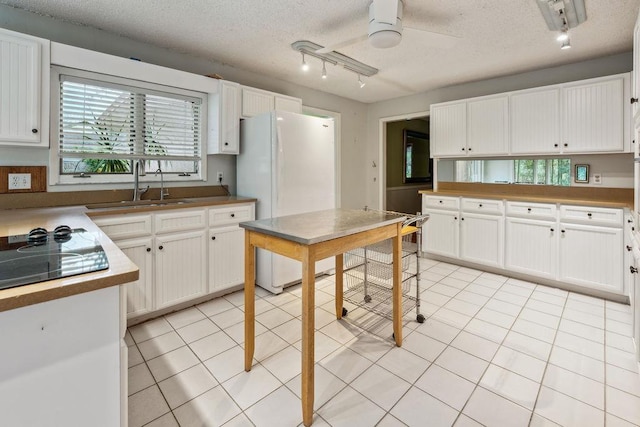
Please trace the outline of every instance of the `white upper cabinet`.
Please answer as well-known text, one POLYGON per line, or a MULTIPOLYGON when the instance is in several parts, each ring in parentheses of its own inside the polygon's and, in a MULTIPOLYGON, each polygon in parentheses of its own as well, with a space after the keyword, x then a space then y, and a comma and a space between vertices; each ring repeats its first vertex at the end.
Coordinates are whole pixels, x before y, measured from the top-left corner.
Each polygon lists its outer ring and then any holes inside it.
POLYGON ((632 114, 637 123, 640 119, 638 114, 640 110, 640 103, 637 101, 640 97, 640 15, 639 13, 634 30, 633 57, 633 64, 631 96, 631 104, 633 105, 632 114))
POLYGON ((504 95, 476 99, 468 101, 467 106, 467 155, 471 156, 492 154, 499 154, 503 155, 508 154, 509 149, 508 120, 509 115, 508 104, 508 96, 504 95))
POLYGON ((431 157, 458 156, 466 156, 466 126, 467 122, 466 113, 466 103, 465 101, 440 104, 436 105, 432 105, 430 113, 430 125, 431 157))
POLYGON ((209 123, 208 154, 239 154, 239 130, 240 110, 239 105, 240 101, 239 94, 240 88, 239 84, 221 80, 219 82, 218 93, 210 94, 209 99, 209 123))
POLYGON ((629 122, 630 108, 626 96, 629 92, 630 81, 628 73, 477 98, 473 98, 431 105, 431 157, 475 157, 531 154, 592 153, 602 153, 631 152, 631 126, 629 122))
POLYGON ((301 113, 302 109, 302 103, 301 99, 287 96, 259 89, 243 86, 242 89, 242 118, 252 117, 267 112, 277 110, 301 113))
POLYGON ((510 122, 511 154, 525 154, 558 153, 560 149, 560 88, 554 87, 528 90, 510 94, 510 112, 509 116, 510 122))
POLYGON ((49 75, 50 41, 0 29, 0 145, 11 145, 27 147, 49 147, 49 75))
POLYGON ((625 149, 624 88, 625 78, 621 75, 597 79, 563 86, 563 123, 562 151, 566 153, 583 152, 606 152, 617 151, 621 152, 625 149))

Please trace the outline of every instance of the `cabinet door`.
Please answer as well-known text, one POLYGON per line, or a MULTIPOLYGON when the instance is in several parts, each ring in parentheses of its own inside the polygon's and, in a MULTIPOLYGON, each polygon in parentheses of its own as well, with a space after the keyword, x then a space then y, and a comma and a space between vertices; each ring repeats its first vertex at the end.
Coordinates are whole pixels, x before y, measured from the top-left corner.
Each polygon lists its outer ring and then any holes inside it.
POLYGON ((460 258, 471 262, 498 267, 502 267, 503 263, 504 229, 504 220, 502 216, 496 216, 466 213, 462 213, 460 220, 460 258))
POLYGON ((298 98, 288 97, 289 96, 275 95, 275 110, 281 111, 285 111, 297 113, 302 113, 302 100, 298 98))
POLYGON ((508 154, 508 98, 505 94, 500 96, 492 97, 468 101, 467 106, 467 155, 504 154, 508 154))
POLYGON ((219 152, 226 154, 239 154, 239 122, 240 118, 239 103, 239 86, 235 84, 231 84, 226 82, 221 82, 221 100, 220 123, 220 143, 219 152))
MULTIPOLYGON (((639 15, 634 28, 633 55, 632 87, 631 98, 638 99, 640 96, 640 15, 639 15)), ((636 118, 636 122, 640 108, 640 102, 634 101, 632 109, 632 117, 636 118)), ((638 347, 640 348, 640 343, 638 343, 638 347)))
POLYGON ((557 227, 555 222, 515 218, 506 218, 505 251, 505 265, 506 269, 549 279, 556 279, 557 248, 557 227))
POLYGON ((211 229, 209 233, 209 292, 220 290, 239 284, 244 283, 244 230, 236 226, 216 229, 211 229))
POLYGON ((126 309, 128 318, 135 317, 153 311, 153 271, 152 267, 153 259, 152 248, 153 244, 151 238, 140 238, 117 241, 116 244, 131 261, 139 267, 139 279, 135 282, 129 283, 123 286, 126 290, 126 309))
POLYGON ((242 89, 242 116, 246 118, 254 116, 263 113, 275 110, 275 103, 274 94, 272 93, 252 88, 244 87, 242 89))
POLYGON ((422 239, 422 250, 428 253, 450 257, 454 258, 458 258, 458 213, 453 211, 430 210, 425 212, 429 214, 429 218, 423 226, 422 239))
POLYGON ((33 146, 48 146, 49 137, 48 132, 48 78, 49 66, 48 41, 5 30, 0 29, 0 88, 2 88, 2 99, 0 103, 0 145, 33 146), (46 70, 46 77, 42 74, 46 70))
POLYGON ((574 224, 560 223, 559 264, 559 280, 575 284, 621 294, 623 290, 623 236, 622 229, 574 224))
POLYGON ((563 86, 564 125, 562 147, 563 152, 604 152, 613 151, 622 152, 624 148, 624 77, 616 76, 586 83, 563 86))
POLYGON ((466 102, 457 102, 431 106, 430 114, 430 125, 431 157, 460 156, 465 156, 467 144, 466 137, 467 133, 466 118, 466 102))
POLYGON ((155 240, 155 292, 156 310, 189 300, 205 294, 207 290, 206 271, 206 230, 188 232, 159 236, 155 240))
POLYGON ((510 113, 510 132, 511 138, 510 145, 512 154, 560 153, 560 116, 559 112, 560 92, 559 87, 518 92, 511 95, 509 103, 510 113))

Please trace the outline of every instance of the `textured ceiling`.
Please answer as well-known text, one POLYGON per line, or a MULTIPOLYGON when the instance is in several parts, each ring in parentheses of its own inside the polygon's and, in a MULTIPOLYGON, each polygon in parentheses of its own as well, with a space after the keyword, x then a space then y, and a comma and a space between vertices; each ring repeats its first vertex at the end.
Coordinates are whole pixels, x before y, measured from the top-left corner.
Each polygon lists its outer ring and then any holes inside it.
POLYGON ((587 21, 570 31, 572 49, 560 50, 554 34, 548 30, 535 0, 404 0, 404 35, 400 45, 389 49, 375 49, 365 41, 338 50, 344 54, 379 69, 380 73, 366 80, 366 86, 360 90, 356 75, 338 67, 327 65, 328 79, 320 79, 321 62, 314 58, 307 58, 311 68, 306 74, 300 70, 301 56, 289 46, 296 40, 308 40, 324 46, 366 34, 370 0, 49 0, 0 0, 4 4, 75 23, 97 28, 140 41, 209 59, 236 67, 367 103, 413 94, 440 87, 575 62, 631 50, 633 42, 633 28, 639 8, 639 0, 586 0, 587 21), (411 27, 459 37, 454 47, 434 46, 426 32, 405 29, 411 27))

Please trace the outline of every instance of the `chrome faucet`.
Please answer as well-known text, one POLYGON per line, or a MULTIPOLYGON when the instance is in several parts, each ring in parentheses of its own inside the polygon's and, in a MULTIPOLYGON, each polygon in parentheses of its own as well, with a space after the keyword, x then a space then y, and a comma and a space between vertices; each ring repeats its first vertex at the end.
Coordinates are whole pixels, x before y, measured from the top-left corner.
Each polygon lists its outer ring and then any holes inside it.
POLYGON ((161 168, 158 168, 155 173, 155 176, 157 176, 159 172, 160 176, 160 200, 163 201, 165 196, 169 196, 169 191, 164 189, 163 174, 161 168))
POLYGON ((139 188, 139 179, 140 173, 143 177, 145 175, 144 170, 144 164, 142 167, 142 174, 140 171, 141 168, 140 161, 135 161, 134 170, 134 182, 133 201, 140 201, 141 195, 145 193, 149 190, 149 185, 145 188, 139 188))

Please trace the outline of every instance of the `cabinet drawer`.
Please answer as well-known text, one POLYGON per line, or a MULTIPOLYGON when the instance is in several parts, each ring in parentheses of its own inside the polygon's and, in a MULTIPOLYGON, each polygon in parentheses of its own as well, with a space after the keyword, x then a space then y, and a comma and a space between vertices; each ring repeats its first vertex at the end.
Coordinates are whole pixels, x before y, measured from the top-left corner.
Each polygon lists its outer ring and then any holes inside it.
POLYGON ((560 217, 561 221, 600 225, 616 227, 622 227, 623 221, 623 210, 621 209, 591 207, 564 205, 560 205, 560 217))
POLYGON ((504 203, 500 200, 484 199, 480 199, 462 198, 462 212, 473 212, 489 214, 500 215, 504 214, 504 203))
POLYGON ((108 216, 92 218, 93 222, 112 240, 117 240, 126 238, 146 236, 151 235, 152 229, 151 214, 145 215, 108 216))
POLYGON ((529 203, 527 202, 506 202, 506 212, 507 216, 515 216, 519 217, 556 220, 557 208, 556 204, 529 203))
POLYGON ((427 196, 423 196, 423 210, 428 209, 434 209, 459 210, 459 197, 447 197, 427 196))
POLYGON ((229 207, 219 208, 209 208, 209 226, 215 226, 231 224, 236 224, 243 221, 249 221, 254 219, 253 210, 253 205, 234 205, 229 207))
POLYGON ((203 209, 194 210, 188 209, 177 209, 170 212, 155 214, 154 224, 156 233, 163 233, 186 230, 190 230, 204 228, 206 225, 206 211, 203 209))

